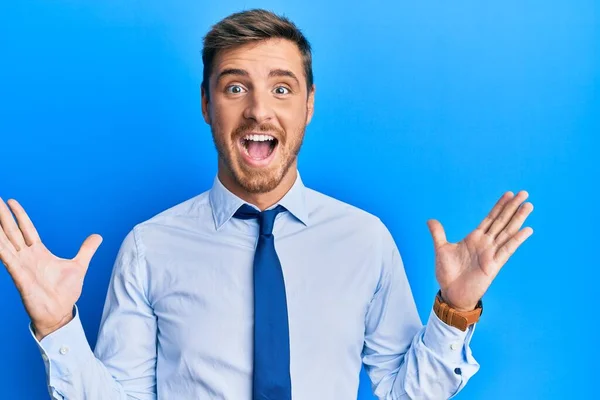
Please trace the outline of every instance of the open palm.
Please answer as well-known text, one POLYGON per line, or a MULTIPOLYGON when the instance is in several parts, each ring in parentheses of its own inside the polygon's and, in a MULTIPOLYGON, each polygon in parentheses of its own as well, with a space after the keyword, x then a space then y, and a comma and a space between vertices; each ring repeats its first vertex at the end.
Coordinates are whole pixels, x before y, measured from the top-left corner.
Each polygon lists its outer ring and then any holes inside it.
POLYGON ((16 200, 9 200, 9 205, 18 221, 14 220, 9 209, 2 199, 0 199, 0 260, 4 263, 20 294, 25 308, 31 319, 37 334, 43 336, 57 329, 68 322, 71 318, 73 306, 81 294, 84 277, 92 257, 102 241, 101 237, 95 234, 88 237, 74 259, 63 259, 52 254, 41 241, 36 229, 27 214, 16 200))
POLYGON ((456 309, 463 311, 472 310, 487 290, 502 267, 516 250, 534 231, 529 227, 519 230, 527 217, 533 209, 533 205, 529 203, 520 204, 528 197, 527 191, 521 191, 516 196, 511 192, 505 193, 478 227, 458 243, 448 243, 443 227, 437 220, 429 220, 428 225, 434 241, 436 277, 440 286, 443 299, 456 309))

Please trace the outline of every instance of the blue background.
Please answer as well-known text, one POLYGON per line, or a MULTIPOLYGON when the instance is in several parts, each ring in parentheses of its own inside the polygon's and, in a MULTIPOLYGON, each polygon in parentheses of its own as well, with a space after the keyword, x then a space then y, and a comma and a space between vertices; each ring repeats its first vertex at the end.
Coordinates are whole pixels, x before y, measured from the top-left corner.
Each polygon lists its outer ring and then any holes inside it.
MULTIPOLYGON (((90 267, 79 306, 90 344, 94 345, 110 273, 119 245, 133 225, 209 188, 216 171, 216 156, 209 131, 200 114, 199 87, 202 78, 201 39, 211 25, 232 12, 262 6, 287 15, 301 27, 314 46, 314 68, 317 90, 315 117, 308 130, 299 165, 306 185, 375 213, 388 225, 402 253, 422 320, 426 321, 436 290, 432 245, 425 220, 436 217, 443 223, 450 241, 458 241, 476 227, 504 190, 528 190, 535 209, 528 223, 536 231, 505 266, 484 298, 486 309, 471 346, 482 367, 457 399, 592 399, 598 354, 596 283, 598 279, 598 152, 600 125, 600 6, 595 1, 386 1, 319 1, 137 2, 4 1, 0 7, 0 197, 19 199, 31 216, 47 246, 58 256, 73 257, 87 234, 100 233, 105 239, 90 267)), ((3 398, 40 399, 47 396, 43 363, 27 328, 29 321, 8 273, 0 273, 2 311, 0 376, 3 398)), ((371 399, 369 383, 363 374, 358 398, 371 399)))

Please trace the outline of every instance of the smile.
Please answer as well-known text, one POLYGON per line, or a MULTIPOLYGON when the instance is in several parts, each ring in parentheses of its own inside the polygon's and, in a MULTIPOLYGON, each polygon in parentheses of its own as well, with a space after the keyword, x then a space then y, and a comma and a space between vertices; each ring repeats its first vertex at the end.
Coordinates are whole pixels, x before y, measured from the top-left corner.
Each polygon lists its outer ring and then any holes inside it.
POLYGON ((265 134, 257 134, 251 133, 243 136, 239 141, 240 150, 246 163, 256 167, 262 167, 268 165, 274 157, 279 143, 278 139, 271 135, 265 134))

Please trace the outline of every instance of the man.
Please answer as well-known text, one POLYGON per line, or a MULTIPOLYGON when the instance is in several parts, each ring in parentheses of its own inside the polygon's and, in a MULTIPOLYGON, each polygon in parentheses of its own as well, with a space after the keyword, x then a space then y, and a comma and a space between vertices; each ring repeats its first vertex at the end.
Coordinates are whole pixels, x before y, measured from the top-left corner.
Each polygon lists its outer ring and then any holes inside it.
POLYGON ((162 399, 299 400, 356 398, 360 366, 364 364, 379 399, 447 399, 460 391, 479 367, 468 346, 481 311, 481 298, 507 259, 532 232, 531 228, 520 229, 532 208, 525 192, 505 193, 478 227, 460 243, 447 243, 442 225, 434 220, 427 221, 434 241, 436 277, 441 288, 426 326, 421 325, 399 252, 388 230, 377 217, 305 187, 296 168, 305 129, 313 116, 315 91, 309 42, 289 20, 259 9, 233 14, 214 26, 205 38, 203 54, 202 113, 211 130, 218 154, 218 174, 211 189, 134 227, 123 242, 113 269, 95 351, 88 346, 75 303, 80 296, 85 272, 102 239, 98 234, 87 238, 74 260, 57 258, 44 247, 28 215, 14 199, 7 202, 18 221, 0 199, 0 257, 15 282, 32 322, 30 326, 42 353, 48 377, 49 392, 54 399, 162 399))

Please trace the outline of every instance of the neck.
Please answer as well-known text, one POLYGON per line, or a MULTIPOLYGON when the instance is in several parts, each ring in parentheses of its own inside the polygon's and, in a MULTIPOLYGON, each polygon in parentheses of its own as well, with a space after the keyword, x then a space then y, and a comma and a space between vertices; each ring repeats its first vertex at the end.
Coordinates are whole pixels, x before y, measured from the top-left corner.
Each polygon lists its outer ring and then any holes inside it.
POLYGON ((261 193, 250 193, 240 186, 225 166, 219 160, 218 177, 221 183, 231 192, 246 202, 255 205, 262 211, 270 207, 280 201, 291 188, 293 185, 297 177, 297 160, 292 164, 276 188, 269 192, 261 193))

